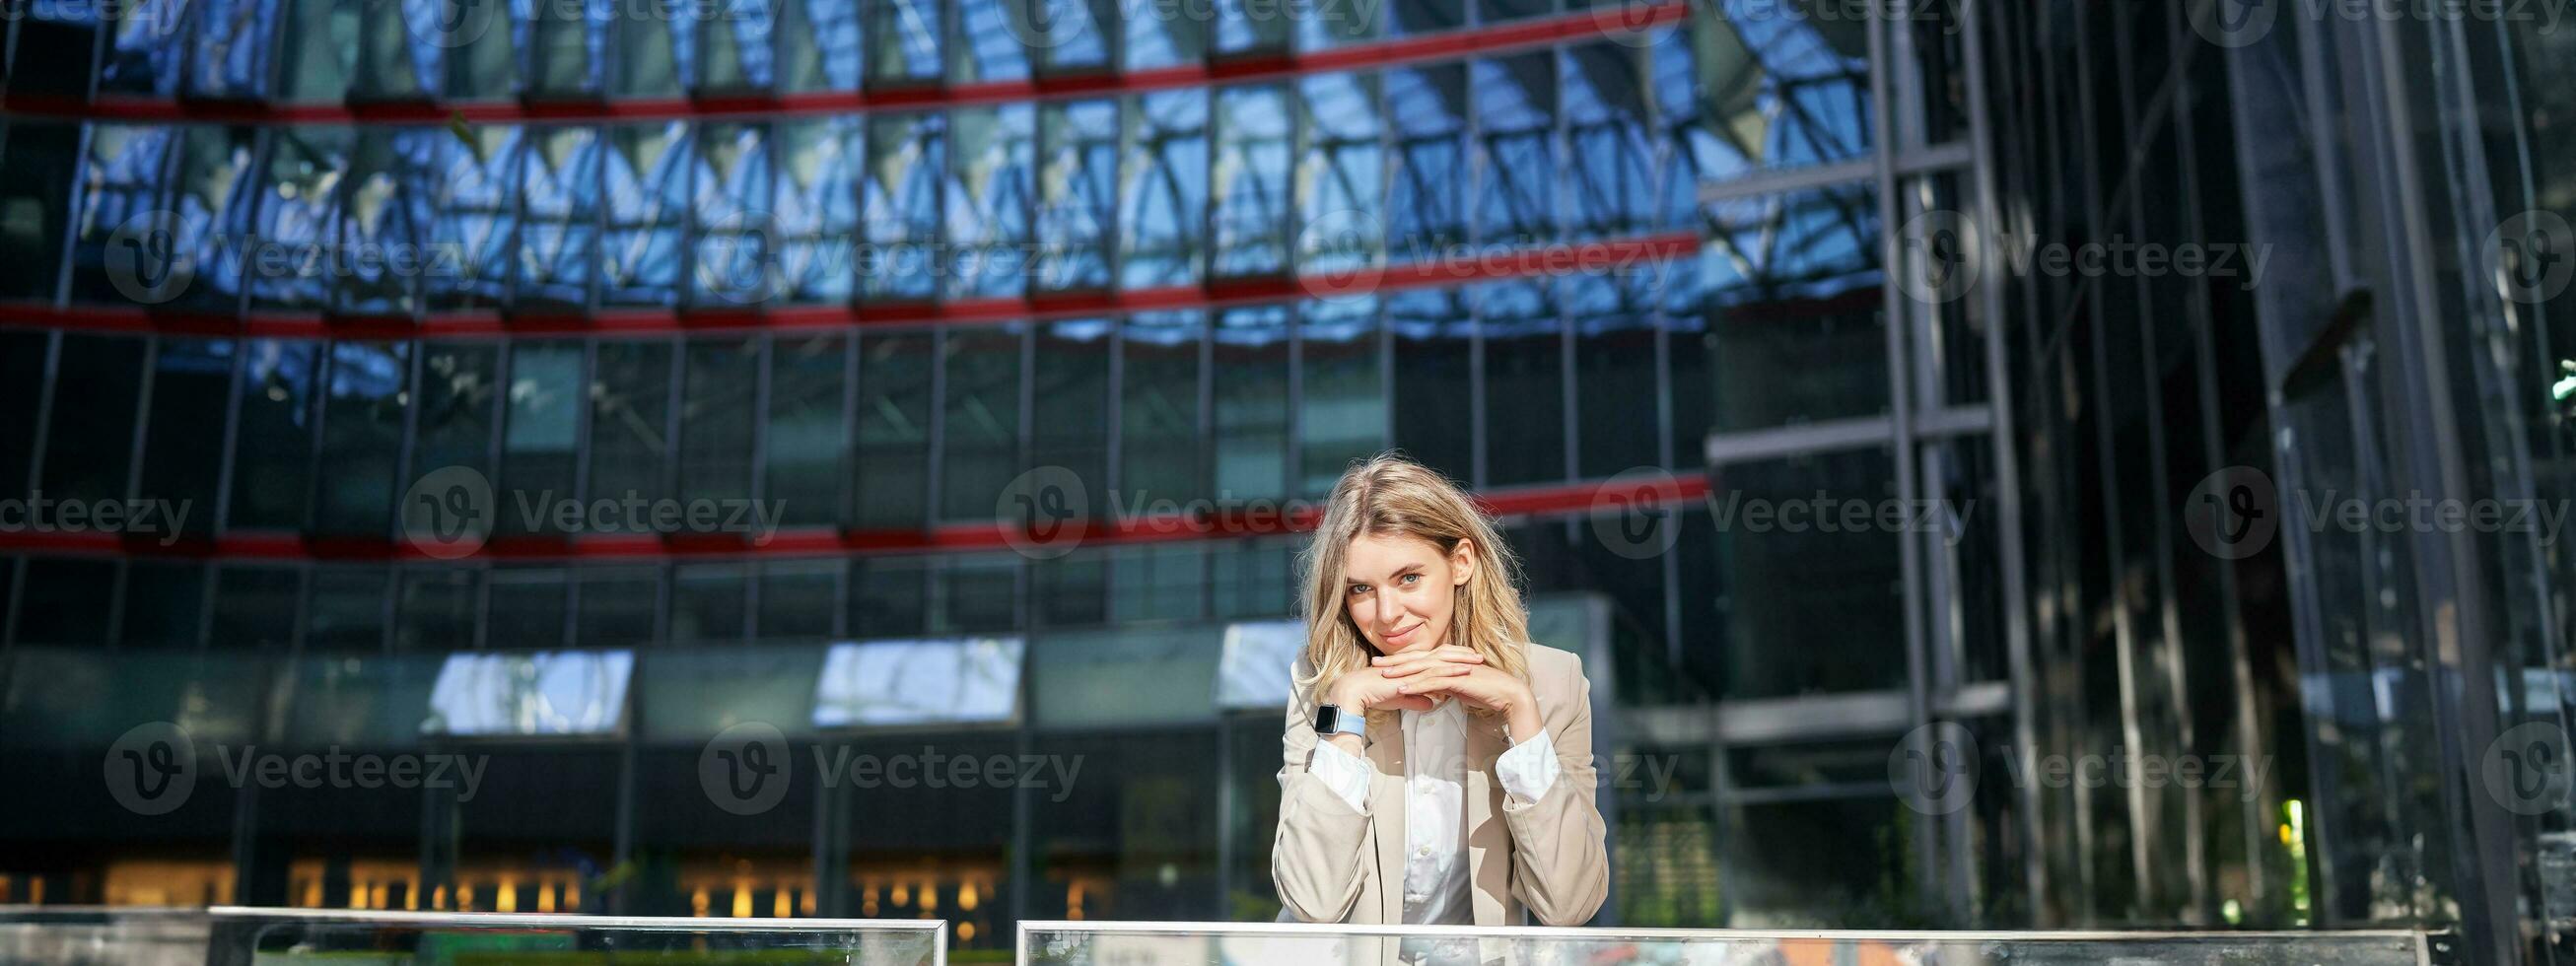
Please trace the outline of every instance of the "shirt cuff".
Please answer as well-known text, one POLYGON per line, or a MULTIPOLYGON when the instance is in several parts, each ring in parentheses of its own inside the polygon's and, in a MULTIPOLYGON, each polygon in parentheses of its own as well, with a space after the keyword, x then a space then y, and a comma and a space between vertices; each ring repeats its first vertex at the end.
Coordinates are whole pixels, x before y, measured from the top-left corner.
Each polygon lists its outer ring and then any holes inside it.
POLYGON ((1520 743, 1496 758, 1495 767, 1497 776, 1507 793, 1525 802, 1534 802, 1546 794, 1560 775, 1561 765, 1553 747, 1549 732, 1542 727, 1535 735, 1520 743))
POLYGON ((1329 741, 1318 741, 1308 762, 1308 772, 1351 806, 1354 811, 1366 814, 1370 772, 1366 763, 1329 741))

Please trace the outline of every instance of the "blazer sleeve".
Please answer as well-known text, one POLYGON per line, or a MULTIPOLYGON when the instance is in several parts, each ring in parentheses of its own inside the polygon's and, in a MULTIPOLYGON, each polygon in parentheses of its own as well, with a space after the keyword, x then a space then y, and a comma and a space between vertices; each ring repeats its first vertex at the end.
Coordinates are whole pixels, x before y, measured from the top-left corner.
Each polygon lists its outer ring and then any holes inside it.
POLYGON ((1606 899, 1609 879, 1605 823, 1597 807, 1588 680, 1577 661, 1570 665, 1555 707, 1542 709, 1562 770, 1544 796, 1527 803, 1506 795, 1502 808, 1513 844, 1512 891, 1541 925, 1574 926, 1590 920, 1606 899))
MULTIPOLYGON (((1368 864, 1370 815, 1364 810, 1356 810, 1320 776, 1310 773, 1308 763, 1317 741, 1310 726, 1315 702, 1301 688, 1289 702, 1283 733, 1283 766, 1278 775, 1282 795, 1271 861, 1274 883, 1286 912, 1300 922, 1346 922, 1360 895, 1368 864)), ((1291 673, 1301 678, 1307 671, 1302 659, 1291 673)))

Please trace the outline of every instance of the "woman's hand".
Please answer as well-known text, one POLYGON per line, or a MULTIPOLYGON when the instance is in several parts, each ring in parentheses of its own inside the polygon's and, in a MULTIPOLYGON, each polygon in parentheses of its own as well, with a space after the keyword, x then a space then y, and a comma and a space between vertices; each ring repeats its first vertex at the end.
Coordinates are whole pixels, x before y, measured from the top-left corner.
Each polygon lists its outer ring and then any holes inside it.
POLYGON ((1416 695, 1405 695, 1398 690, 1403 681, 1390 677, 1382 668, 1366 667, 1355 669, 1337 678, 1330 687, 1326 702, 1352 713, 1362 713, 1374 709, 1409 710, 1424 711, 1436 706, 1433 699, 1416 695))
POLYGON ((1506 716, 1512 739, 1519 742, 1537 734, 1543 723, 1531 688, 1525 680, 1486 664, 1435 659, 1410 662, 1407 666, 1421 665, 1401 679, 1397 689, 1400 695, 1422 697, 1450 695, 1474 707, 1489 709, 1506 716))

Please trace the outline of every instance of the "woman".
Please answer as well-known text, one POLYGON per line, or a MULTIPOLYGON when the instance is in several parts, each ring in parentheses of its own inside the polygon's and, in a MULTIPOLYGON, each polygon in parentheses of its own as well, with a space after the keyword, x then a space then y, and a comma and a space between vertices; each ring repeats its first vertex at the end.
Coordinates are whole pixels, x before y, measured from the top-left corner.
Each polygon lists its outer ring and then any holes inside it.
POLYGON ((1275 883, 1288 915, 1302 921, 1382 924, 1577 925, 1590 919, 1607 895, 1605 827, 1596 805, 1587 679, 1573 653, 1526 642, 1526 612, 1512 581, 1512 558, 1489 521, 1444 477, 1408 459, 1387 454, 1352 468, 1335 485, 1303 560, 1309 642, 1298 662, 1283 742, 1282 799, 1272 861, 1275 883))

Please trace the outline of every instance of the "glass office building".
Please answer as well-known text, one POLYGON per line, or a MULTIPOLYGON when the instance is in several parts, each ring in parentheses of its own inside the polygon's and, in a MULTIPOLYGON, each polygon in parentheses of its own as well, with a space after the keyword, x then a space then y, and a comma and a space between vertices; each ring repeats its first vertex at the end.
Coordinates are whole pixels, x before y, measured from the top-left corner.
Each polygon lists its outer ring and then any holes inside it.
POLYGON ((2556 702, 2455 703, 2471 671, 2523 668, 2537 697, 2563 663, 2566 566, 2543 545, 2346 546, 2298 535, 2235 559, 2195 550, 2185 517, 2197 480, 2241 464, 2296 490, 2408 452, 2403 479, 2483 495, 2563 491, 2564 407, 2526 394, 2566 350, 2535 314, 2468 285, 2484 214, 2576 206, 2544 158, 2568 88, 2565 42, 2513 24, 2357 25, 2287 13, 2267 36, 2192 2, 1849 5, 1801 2, 849 0, 667 4, 651 0, 15 0, 0 139, 0 430, 0 496, 188 510, 130 524, 0 531, 0 764, 26 790, 0 820, 0 902, 235 902, 332 907, 953 918, 959 949, 1002 948, 1020 919, 1268 919, 1278 719, 1276 640, 1293 624, 1298 524, 1350 460, 1397 447, 1471 485, 1507 525, 1546 642, 1583 652, 1597 684, 1616 883, 1602 923, 1701 926, 2265 926, 2474 923, 2488 938, 2545 934, 2543 867, 2568 812, 2521 817, 2471 802, 2483 743, 2556 702), (1954 280, 1927 224, 2029 239, 2266 245, 2303 279, 2298 300, 2191 279, 1996 269, 1954 280), (872 755, 1082 762, 1062 786, 863 788, 805 780, 749 815, 728 807, 703 769, 742 724, 773 726, 799 768, 872 755), (2114 755, 2266 760, 2265 778, 2225 790, 2012 780, 2017 764, 2114 755), (259 757, 340 754, 481 762, 473 791, 259 781, 259 757), (137 727, 183 727, 206 775, 180 806, 145 816, 111 786, 137 727), (1923 801, 1890 772, 1930 727, 1971 735, 1985 781, 1967 808, 1923 801), (2452 398, 2431 418, 2357 346, 2375 330, 2452 398), (1072 493, 1078 540, 1031 547, 1024 512, 1072 493), (1794 527, 1744 510, 1848 506, 1881 524, 1794 527), (2365 81, 2378 57, 2432 76, 2402 104, 2365 81), (2369 212, 2368 235, 2309 223, 2324 212, 2369 212), (2408 141, 2426 116, 2478 136, 2408 141), (2465 657, 2435 645, 2472 631, 2498 648, 2465 657))

